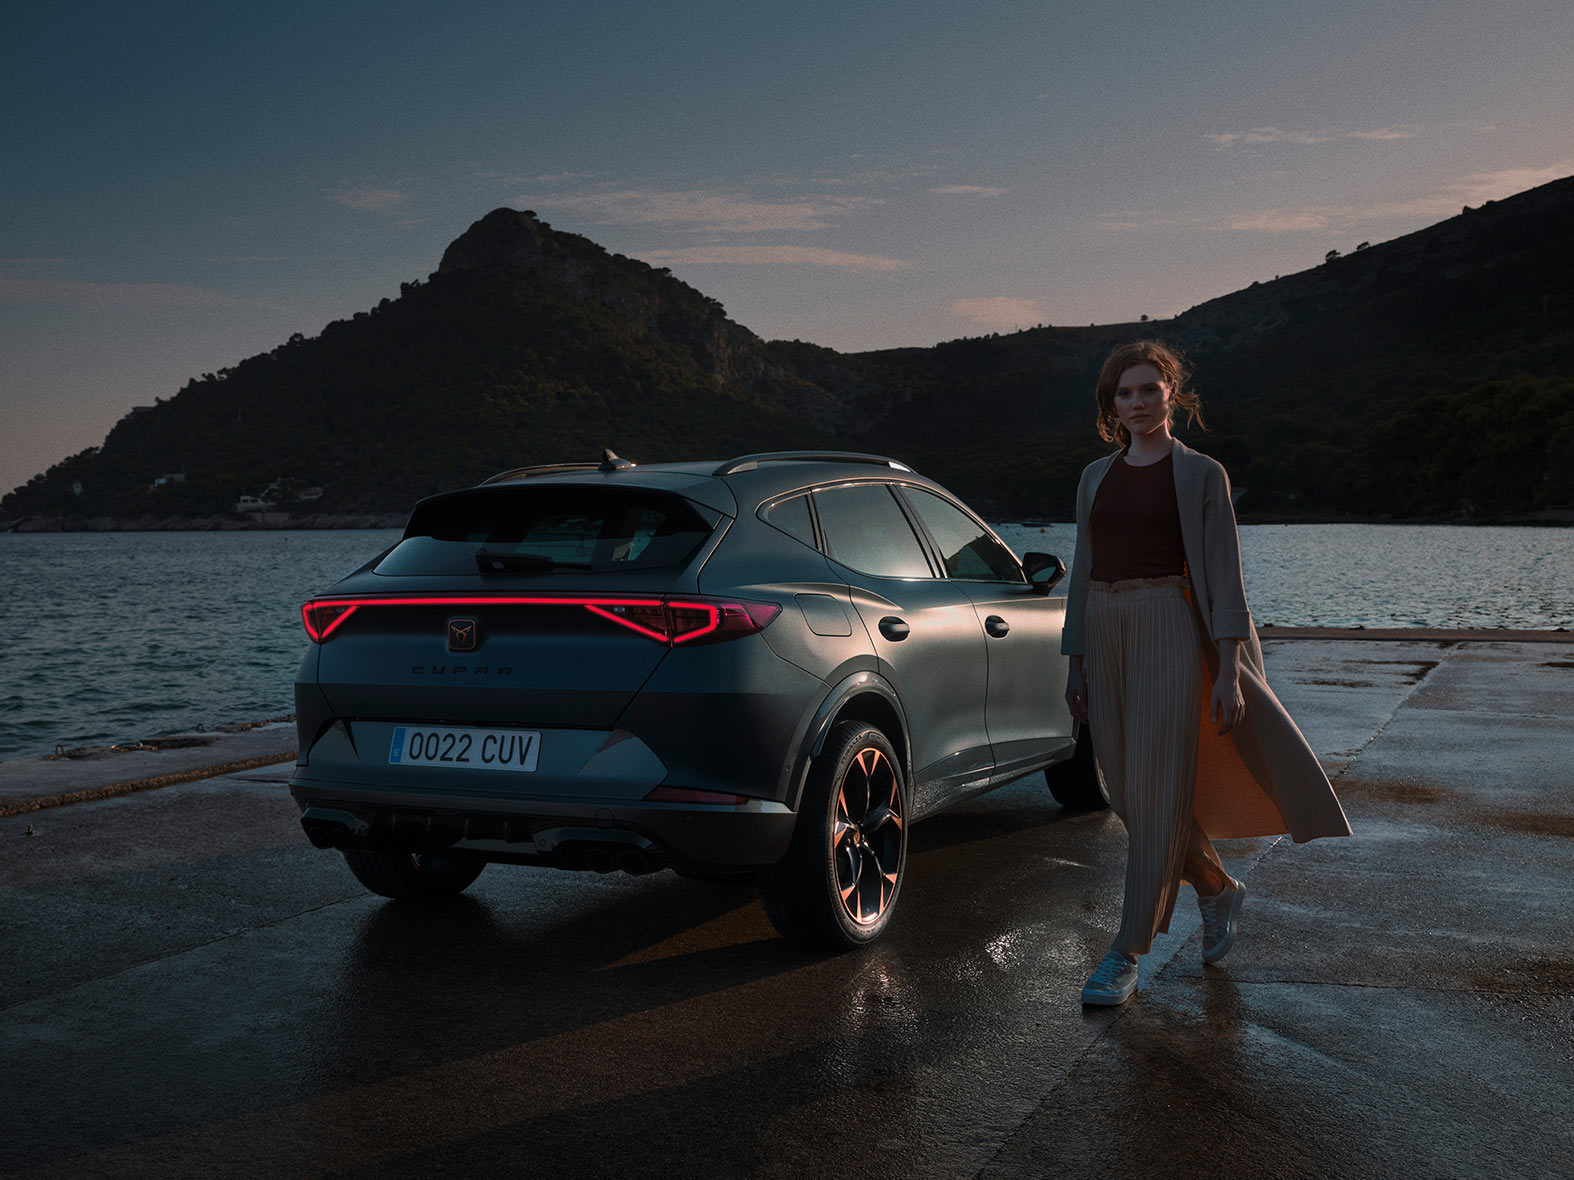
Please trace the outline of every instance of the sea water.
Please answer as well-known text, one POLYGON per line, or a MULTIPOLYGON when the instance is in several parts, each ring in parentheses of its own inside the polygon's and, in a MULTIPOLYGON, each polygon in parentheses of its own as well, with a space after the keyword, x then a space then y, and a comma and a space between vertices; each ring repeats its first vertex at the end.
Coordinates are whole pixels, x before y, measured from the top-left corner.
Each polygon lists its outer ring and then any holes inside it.
MULTIPOLYGON (((308 642, 300 620, 299 605, 397 541, 399 530, 0 534, 0 759, 46 753, 55 748, 126 741, 197 727, 285 716, 293 710, 292 680, 308 642)), ((1248 597, 1257 621, 1285 626, 1574 629, 1574 531, 1550 528, 1339 525, 1247 526, 1240 531, 1248 597)), ((998 532, 1019 554, 1034 550, 1054 553, 1070 564, 1076 539, 1073 526, 1004 524, 998 532)))

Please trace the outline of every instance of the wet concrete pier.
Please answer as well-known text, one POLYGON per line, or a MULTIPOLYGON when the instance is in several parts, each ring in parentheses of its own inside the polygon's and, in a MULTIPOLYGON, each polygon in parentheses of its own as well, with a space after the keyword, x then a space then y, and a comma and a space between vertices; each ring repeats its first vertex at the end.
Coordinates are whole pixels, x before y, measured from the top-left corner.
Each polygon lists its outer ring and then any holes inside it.
POLYGON ((453 906, 403 907, 365 894, 337 857, 306 845, 279 765, 0 819, 0 1173, 18 1176, 765 1176, 1568 1177, 1574 1153, 1574 644, 1432 637, 1270 640, 1269 677, 1327 766, 1357 832, 1353 840, 1232 842, 1221 847, 1250 890, 1239 943, 1220 966, 1204 968, 1191 892, 1143 968, 1141 994, 1120 1010, 1082 1010, 1077 993, 1116 925, 1125 837, 1115 816, 1063 813, 1032 778, 915 827, 900 912, 876 946, 835 958, 806 953, 777 939, 745 885, 493 867, 453 906))

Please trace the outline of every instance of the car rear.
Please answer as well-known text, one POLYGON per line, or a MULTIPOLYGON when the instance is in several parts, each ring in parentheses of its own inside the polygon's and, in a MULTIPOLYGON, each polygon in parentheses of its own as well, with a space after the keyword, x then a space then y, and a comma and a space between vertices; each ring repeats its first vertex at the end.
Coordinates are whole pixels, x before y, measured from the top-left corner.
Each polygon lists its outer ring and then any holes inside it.
POLYGON ((794 821, 782 773, 823 684, 816 676, 774 655, 761 633, 780 619, 782 602, 699 589, 701 571, 739 513, 727 485, 695 470, 639 470, 550 473, 438 496, 418 504, 400 544, 302 608, 311 645, 296 685, 300 759, 290 785, 314 844, 348 850, 458 851, 491 860, 635 871, 669 865, 699 871, 765 865, 782 856, 794 821))

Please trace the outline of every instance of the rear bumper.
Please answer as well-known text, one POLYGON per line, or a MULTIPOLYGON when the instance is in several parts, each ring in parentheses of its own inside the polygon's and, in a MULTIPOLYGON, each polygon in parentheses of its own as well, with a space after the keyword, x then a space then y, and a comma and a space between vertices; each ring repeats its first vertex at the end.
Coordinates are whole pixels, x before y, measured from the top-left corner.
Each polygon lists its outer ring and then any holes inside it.
POLYGON ((670 867, 687 871, 735 871, 765 867, 781 859, 790 844, 796 815, 781 803, 755 799, 735 806, 652 803, 615 799, 546 800, 525 798, 469 797, 416 791, 390 792, 387 788, 315 778, 303 766, 290 781, 291 794, 302 811, 303 828, 318 847, 421 851, 451 850, 471 852, 491 860, 570 868, 597 868, 630 852, 644 868, 670 867))

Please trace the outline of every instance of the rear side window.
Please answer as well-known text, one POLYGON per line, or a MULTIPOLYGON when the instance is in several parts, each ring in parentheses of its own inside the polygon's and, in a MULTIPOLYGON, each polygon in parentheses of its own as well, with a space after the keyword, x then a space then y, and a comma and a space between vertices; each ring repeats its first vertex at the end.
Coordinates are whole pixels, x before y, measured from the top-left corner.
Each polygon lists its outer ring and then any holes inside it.
POLYGON ((681 564, 693 555, 714 527, 692 504, 670 493, 640 488, 583 488, 553 486, 472 489, 432 499, 416 507, 402 540, 378 565, 375 572, 386 575, 469 574, 480 572, 543 573, 562 568, 606 572, 681 564))
POLYGON ((935 494, 909 486, 904 492, 940 550, 947 575, 954 579, 1021 582, 1025 580, 1020 566, 1013 556, 979 523, 954 505, 935 494))
POLYGON ((812 548, 816 543, 807 494, 803 494, 776 503, 770 506, 766 513, 766 520, 775 527, 793 536, 812 548))
POLYGON ((845 566, 865 573, 893 577, 926 578, 934 576, 921 545, 888 486, 882 484, 837 485, 816 490, 813 495, 827 554, 845 566))

